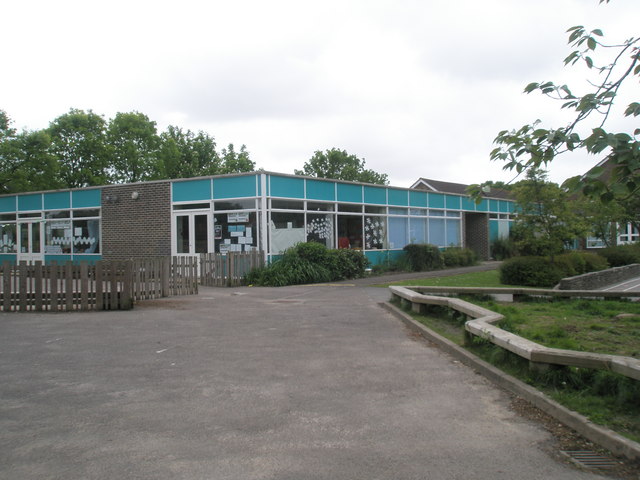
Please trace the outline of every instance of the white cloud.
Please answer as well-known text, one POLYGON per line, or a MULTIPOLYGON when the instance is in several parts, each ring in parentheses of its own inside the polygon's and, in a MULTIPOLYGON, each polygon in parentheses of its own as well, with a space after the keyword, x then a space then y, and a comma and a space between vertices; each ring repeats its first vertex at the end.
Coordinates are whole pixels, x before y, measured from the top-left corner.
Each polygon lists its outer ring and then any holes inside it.
MULTIPOLYGON (((493 138, 502 129, 516 128, 539 117, 556 126, 569 120, 552 101, 521 93, 525 84, 539 80, 582 81, 582 75, 563 68, 562 60, 567 53, 565 28, 577 24, 598 27, 614 36, 634 34, 638 10, 637 0, 617 0, 609 5, 598 5, 596 0, 477 0, 327 1, 321 3, 249 0, 234 2, 186 0, 182 2, 117 0, 108 2, 22 0, 4 5, 0 27, 8 40, 3 59, 6 73, 0 79, 0 108, 5 109, 18 128, 40 129, 70 108, 91 109, 112 118, 118 111, 139 110, 158 122, 160 129, 172 124, 213 134, 219 143, 245 144, 259 167, 274 171, 291 172, 309 159, 313 152, 337 146, 366 159, 368 167, 389 174, 393 184, 408 185, 420 176, 470 183, 493 179, 508 180, 513 176, 488 160, 493 138)), ((556 182, 587 169, 597 158, 557 159, 550 172, 556 182)))

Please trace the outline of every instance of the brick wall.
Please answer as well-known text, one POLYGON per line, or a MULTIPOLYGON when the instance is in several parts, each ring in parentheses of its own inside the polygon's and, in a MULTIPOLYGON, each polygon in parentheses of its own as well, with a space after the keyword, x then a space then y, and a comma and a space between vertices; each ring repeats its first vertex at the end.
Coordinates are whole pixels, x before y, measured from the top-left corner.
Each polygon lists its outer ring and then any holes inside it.
POLYGON ((171 254, 171 219, 170 182, 152 182, 124 185, 118 185, 106 186, 102 188, 102 255, 105 260, 117 260, 136 257, 167 256, 171 254), (131 198, 135 191, 138 195, 138 199, 131 198))
POLYGON ((465 246, 475 251, 481 260, 489 260, 489 218, 488 214, 482 213, 464 213, 464 237, 465 246))

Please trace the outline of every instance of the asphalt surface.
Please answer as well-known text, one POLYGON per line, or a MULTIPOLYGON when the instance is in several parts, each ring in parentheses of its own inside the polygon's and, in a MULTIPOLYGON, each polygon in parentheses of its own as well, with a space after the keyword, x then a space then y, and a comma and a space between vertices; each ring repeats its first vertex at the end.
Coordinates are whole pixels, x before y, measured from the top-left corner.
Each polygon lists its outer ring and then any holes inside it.
POLYGON ((518 416, 510 407, 509 396, 438 349, 410 335, 403 325, 375 303, 387 294, 384 289, 344 284, 336 286, 219 289, 202 287, 198 296, 176 297, 140 304, 133 311, 60 314, 0 314, 0 478, 5 479, 536 479, 591 479, 604 478, 575 468, 560 460, 552 437, 542 427, 518 416))

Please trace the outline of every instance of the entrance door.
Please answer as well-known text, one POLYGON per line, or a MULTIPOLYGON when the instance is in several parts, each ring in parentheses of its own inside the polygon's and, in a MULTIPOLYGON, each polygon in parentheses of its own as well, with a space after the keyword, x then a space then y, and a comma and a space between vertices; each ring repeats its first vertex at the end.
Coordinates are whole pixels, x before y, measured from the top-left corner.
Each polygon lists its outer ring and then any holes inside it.
POLYGON ((20 222, 17 224, 18 232, 18 247, 17 262, 26 261, 31 264, 37 261, 44 261, 44 256, 42 250, 42 230, 40 221, 32 221, 28 222, 20 222))
POLYGON ((211 224, 208 213, 191 213, 181 214, 183 213, 174 215, 174 251, 176 255, 193 255, 210 252, 211 224))

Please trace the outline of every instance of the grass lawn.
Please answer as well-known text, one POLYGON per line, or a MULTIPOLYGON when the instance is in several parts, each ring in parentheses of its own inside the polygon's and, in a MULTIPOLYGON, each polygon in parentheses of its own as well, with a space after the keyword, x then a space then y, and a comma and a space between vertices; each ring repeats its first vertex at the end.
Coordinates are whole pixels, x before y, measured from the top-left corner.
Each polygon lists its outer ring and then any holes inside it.
MULTIPOLYGON (((552 300, 538 299, 515 303, 499 303, 491 300, 467 298, 468 300, 505 315, 501 327, 539 343, 550 347, 622 355, 640 358, 640 302, 605 300, 559 299, 552 300)), ((527 361, 491 344, 479 340, 477 345, 469 348, 472 352, 509 373, 539 389, 565 406, 586 416, 595 423, 604 425, 636 441, 640 441, 640 382, 607 372, 569 367, 554 368, 543 374, 530 371, 527 361)), ((444 277, 424 279, 420 281, 398 282, 393 285, 466 286, 506 286, 500 284, 497 270, 444 277)), ((464 323, 442 309, 434 308, 426 315, 411 314, 419 321, 440 334, 463 346, 464 323)))
POLYGON ((460 286, 479 287, 513 287, 515 286, 500 284, 499 274, 498 270, 485 271, 439 277, 418 279, 395 282, 388 285, 406 286, 451 286, 456 287, 460 286))

